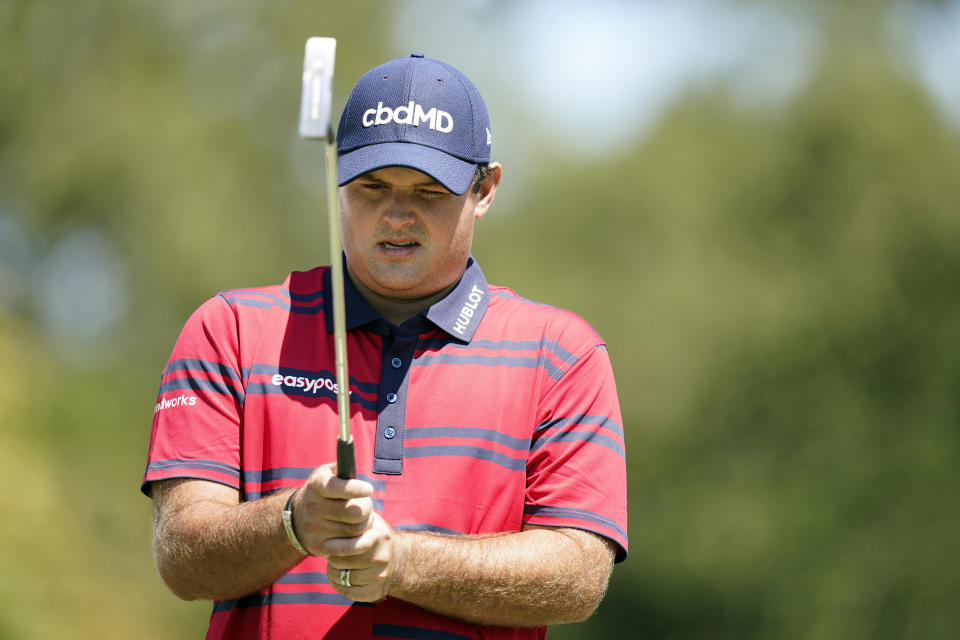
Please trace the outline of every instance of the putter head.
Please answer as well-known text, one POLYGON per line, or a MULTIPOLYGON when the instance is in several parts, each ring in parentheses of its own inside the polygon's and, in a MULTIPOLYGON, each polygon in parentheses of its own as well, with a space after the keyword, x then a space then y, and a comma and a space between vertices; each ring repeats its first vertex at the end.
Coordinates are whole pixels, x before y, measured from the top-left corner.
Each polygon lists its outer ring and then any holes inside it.
POLYGON ((299 133, 301 137, 309 139, 332 139, 334 135, 330 121, 336 40, 332 38, 318 37, 310 37, 306 42, 303 72, 303 80, 299 126, 299 133))

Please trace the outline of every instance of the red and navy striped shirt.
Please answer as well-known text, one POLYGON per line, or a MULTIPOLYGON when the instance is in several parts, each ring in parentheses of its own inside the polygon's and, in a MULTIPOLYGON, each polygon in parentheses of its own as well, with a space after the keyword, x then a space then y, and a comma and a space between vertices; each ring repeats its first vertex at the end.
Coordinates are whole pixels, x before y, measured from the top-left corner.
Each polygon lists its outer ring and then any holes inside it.
MULTIPOLYGON (((622 421, 606 346, 592 328, 576 314, 521 298, 509 289, 489 285, 472 257, 460 282, 444 299, 398 327, 381 318, 346 279, 351 421, 359 477, 374 485, 374 506, 395 529, 439 532, 456 535, 520 531, 525 524, 585 529, 614 541, 621 561, 627 550, 625 457, 622 421)), ((330 282, 328 267, 290 274, 281 286, 225 291, 204 303, 187 321, 164 371, 155 409, 143 490, 161 479, 192 477, 236 487, 246 501, 301 485, 316 466, 334 460, 338 427, 331 314, 325 313, 330 282)), ((390 597, 379 603, 355 603, 336 593, 326 579, 324 558, 308 557, 269 587, 243 598, 215 602, 207 638, 543 638, 546 630, 483 627, 442 617, 390 597)))

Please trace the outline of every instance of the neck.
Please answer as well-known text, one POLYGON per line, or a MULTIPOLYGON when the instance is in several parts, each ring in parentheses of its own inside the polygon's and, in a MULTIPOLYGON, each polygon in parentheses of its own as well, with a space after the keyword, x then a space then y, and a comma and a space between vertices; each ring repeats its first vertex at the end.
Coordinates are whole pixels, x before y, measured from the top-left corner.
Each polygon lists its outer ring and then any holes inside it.
POLYGON ((443 298, 456 286, 456 282, 439 291, 420 298, 393 298, 384 296, 373 291, 366 286, 348 270, 347 275, 363 299, 378 313, 384 318, 394 324, 399 325, 418 314, 443 298))

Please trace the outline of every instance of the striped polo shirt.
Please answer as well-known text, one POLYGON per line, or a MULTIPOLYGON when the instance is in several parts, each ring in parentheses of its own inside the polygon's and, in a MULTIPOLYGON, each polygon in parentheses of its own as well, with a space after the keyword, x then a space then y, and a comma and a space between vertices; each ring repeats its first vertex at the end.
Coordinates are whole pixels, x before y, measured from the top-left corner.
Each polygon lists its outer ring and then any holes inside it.
MULTIPOLYGON (((351 419, 358 476, 374 485, 374 507, 396 529, 460 535, 520 531, 524 524, 585 529, 614 541, 621 561, 627 550, 625 456, 620 409, 606 347, 594 330, 575 314, 519 297, 507 288, 488 285, 472 256, 459 283, 445 298, 398 327, 377 315, 345 277, 351 419)), ((281 286, 224 291, 206 302, 188 319, 163 374, 155 408, 143 491, 155 480, 190 477, 221 483, 237 489, 245 501, 301 485, 316 466, 333 461, 338 430, 332 313, 327 315, 330 268, 291 273, 281 286)), ((543 638, 546 628, 514 629, 478 626, 439 616, 391 597, 379 603, 355 603, 337 594, 327 581, 325 559, 309 556, 261 592, 214 604, 207 638, 543 638)))

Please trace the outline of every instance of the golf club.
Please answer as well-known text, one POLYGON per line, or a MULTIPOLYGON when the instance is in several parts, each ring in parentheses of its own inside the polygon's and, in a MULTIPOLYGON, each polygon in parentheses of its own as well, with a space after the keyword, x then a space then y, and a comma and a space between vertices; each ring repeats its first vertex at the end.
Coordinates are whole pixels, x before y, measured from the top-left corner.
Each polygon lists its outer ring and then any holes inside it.
POLYGON ((339 429, 337 444, 337 476, 344 479, 356 477, 355 455, 350 427, 349 385, 346 342, 345 302, 338 200, 336 135, 331 122, 332 90, 336 42, 335 38, 311 37, 306 42, 299 128, 300 137, 326 141, 326 165, 330 258, 335 349, 335 367, 339 429))

